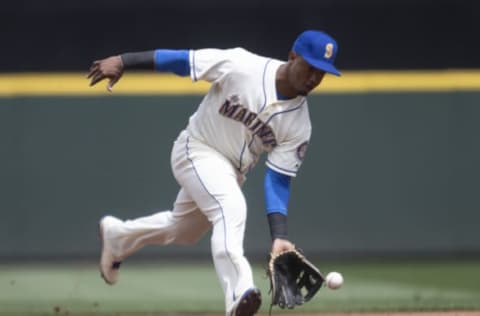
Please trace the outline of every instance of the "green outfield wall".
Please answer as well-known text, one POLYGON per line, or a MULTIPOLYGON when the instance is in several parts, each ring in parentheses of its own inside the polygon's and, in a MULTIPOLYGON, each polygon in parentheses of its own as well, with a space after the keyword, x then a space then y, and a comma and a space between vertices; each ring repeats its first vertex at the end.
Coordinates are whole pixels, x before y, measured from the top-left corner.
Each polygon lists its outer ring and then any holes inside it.
MULTIPOLYGON (((289 217, 291 238, 307 252, 328 255, 358 255, 435 254, 458 255, 466 253, 480 253, 480 199, 479 195, 480 161, 479 135, 480 92, 450 92, 441 93, 377 93, 315 94, 309 98, 313 129, 312 139, 305 162, 298 176, 293 182, 289 217)), ((99 248, 96 229, 99 218, 107 212, 123 218, 133 218, 171 207, 178 189, 171 172, 169 162, 172 143, 201 99, 198 94, 186 97, 166 96, 0 97, 0 258, 68 258, 97 256, 99 248)), ((262 162, 250 175, 244 188, 249 208, 246 239, 246 253, 252 256, 265 254, 269 247, 269 234, 263 206, 262 182, 264 167, 262 162)), ((150 247, 142 251, 141 255, 178 255, 209 256, 209 235, 196 247, 150 247)))

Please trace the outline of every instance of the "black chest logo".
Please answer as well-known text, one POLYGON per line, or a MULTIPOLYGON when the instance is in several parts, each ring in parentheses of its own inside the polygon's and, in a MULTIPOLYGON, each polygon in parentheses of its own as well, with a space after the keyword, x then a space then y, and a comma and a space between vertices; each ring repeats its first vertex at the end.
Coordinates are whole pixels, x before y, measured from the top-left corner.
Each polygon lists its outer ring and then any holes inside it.
POLYGON ((256 136, 260 138, 264 146, 272 148, 276 146, 277 142, 273 131, 271 127, 260 119, 256 113, 252 112, 241 104, 237 95, 232 96, 223 103, 219 110, 219 112, 221 115, 239 122, 245 126, 252 132, 253 136, 256 136))

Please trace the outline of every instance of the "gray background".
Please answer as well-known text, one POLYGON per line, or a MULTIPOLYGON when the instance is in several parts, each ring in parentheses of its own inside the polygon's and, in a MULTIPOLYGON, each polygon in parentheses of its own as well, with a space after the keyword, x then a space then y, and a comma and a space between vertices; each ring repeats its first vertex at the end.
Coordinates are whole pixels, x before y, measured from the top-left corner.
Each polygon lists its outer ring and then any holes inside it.
MULTIPOLYGON (((466 93, 442 93, 314 95, 309 98, 313 127, 312 139, 305 162, 297 178, 293 181, 289 219, 291 239, 307 251, 325 256, 398 255, 466 255, 480 253, 478 180, 480 175, 478 137, 480 130, 478 123, 480 92, 466 93)), ((179 97, 171 96, 137 97, 112 97, 0 98, 0 193, 0 257, 4 259, 97 257, 98 253, 97 222, 102 215, 110 212, 122 218, 133 218, 172 207, 178 188, 169 166, 171 144, 200 100, 201 96, 179 97)), ((249 176, 245 189, 249 207, 246 242, 246 253, 251 256, 264 256, 269 246, 269 234, 263 206, 263 180, 264 166, 261 162, 249 176)), ((139 256, 168 255, 209 256, 208 236, 196 247, 148 247, 139 256)))

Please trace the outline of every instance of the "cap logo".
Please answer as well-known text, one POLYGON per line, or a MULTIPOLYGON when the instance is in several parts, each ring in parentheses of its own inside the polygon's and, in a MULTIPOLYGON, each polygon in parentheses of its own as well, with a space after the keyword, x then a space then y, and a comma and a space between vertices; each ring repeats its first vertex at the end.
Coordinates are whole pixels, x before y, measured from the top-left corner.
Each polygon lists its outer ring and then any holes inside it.
POLYGON ((330 59, 332 57, 333 53, 333 47, 334 47, 332 43, 327 43, 325 47, 325 52, 324 56, 326 59, 330 59))

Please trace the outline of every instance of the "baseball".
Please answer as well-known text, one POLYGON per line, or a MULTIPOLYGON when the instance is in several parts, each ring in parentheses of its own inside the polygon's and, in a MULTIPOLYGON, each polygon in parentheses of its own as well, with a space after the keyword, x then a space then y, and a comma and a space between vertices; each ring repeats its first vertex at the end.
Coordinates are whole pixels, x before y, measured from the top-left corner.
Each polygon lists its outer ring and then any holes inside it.
POLYGON ((332 290, 338 289, 342 286, 343 282, 343 277, 341 273, 337 272, 331 272, 327 274, 326 279, 326 284, 329 289, 334 289, 332 290))

